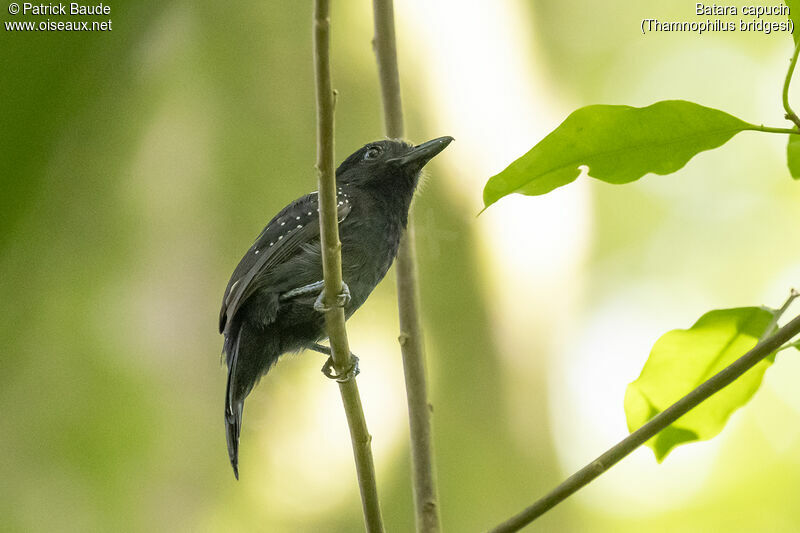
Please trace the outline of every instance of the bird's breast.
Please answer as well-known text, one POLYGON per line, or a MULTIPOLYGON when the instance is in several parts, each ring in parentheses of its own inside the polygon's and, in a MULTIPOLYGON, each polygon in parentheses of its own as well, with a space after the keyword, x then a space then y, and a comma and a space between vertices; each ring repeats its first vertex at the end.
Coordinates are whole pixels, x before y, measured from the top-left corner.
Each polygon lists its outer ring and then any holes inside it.
POLYGON ((355 220, 348 225, 349 218, 340 229, 340 239, 342 243, 342 260, 343 276, 350 289, 353 302, 356 306, 360 306, 385 275, 390 267, 397 253, 400 238, 403 229, 401 224, 392 224, 390 220, 377 220, 373 219, 367 223, 361 220, 355 220))

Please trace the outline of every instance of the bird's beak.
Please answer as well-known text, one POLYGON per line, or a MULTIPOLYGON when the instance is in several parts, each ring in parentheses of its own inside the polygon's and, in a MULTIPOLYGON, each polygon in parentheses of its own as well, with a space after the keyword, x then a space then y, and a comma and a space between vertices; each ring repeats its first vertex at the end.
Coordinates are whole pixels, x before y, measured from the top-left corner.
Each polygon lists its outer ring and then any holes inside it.
POLYGON ((454 139, 450 136, 444 136, 429 141, 414 147, 407 153, 399 157, 389 160, 390 163, 395 163, 403 167, 414 167, 414 170, 418 171, 434 157, 446 148, 454 139))

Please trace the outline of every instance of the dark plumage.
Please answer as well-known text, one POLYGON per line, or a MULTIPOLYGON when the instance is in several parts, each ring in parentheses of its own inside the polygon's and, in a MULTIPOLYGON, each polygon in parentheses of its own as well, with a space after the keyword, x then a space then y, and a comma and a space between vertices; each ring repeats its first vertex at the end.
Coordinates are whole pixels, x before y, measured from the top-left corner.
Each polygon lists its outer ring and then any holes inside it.
MULTIPOLYGON (((310 348, 325 337, 324 316, 314 308, 323 281, 318 214, 317 192, 301 197, 284 208, 267 225, 237 266, 225 290, 219 321, 220 333, 224 334, 223 353, 229 370, 225 402, 225 419, 230 460, 238 480, 238 448, 244 400, 258 381, 275 363, 282 354, 310 348)), ((369 143, 347 158, 336 171, 339 229, 342 246, 342 277, 350 292, 350 298, 343 308, 348 319, 363 303, 388 270, 396 254, 402 233, 406 226, 410 204, 423 166, 451 142, 452 137, 441 137, 415 147, 399 140, 386 140, 369 143)))

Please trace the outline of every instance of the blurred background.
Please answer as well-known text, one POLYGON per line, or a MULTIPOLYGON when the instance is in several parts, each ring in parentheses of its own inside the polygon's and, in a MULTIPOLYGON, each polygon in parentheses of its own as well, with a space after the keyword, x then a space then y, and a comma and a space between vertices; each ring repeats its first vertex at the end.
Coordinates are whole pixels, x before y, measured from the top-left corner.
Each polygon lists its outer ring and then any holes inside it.
MULTIPOLYGON (((217 322, 222 293, 235 264, 273 214, 292 199, 315 189, 315 121, 309 2, 111 2, 112 32, 0 32, 0 297, 3 350, 0 369, 0 531, 356 531, 363 528, 350 445, 337 387, 318 373, 324 358, 311 352, 284 358, 248 399, 241 448, 241 481, 235 482, 227 458, 222 415, 225 380, 217 322)), ((722 109, 751 122, 783 127, 780 91, 792 45, 789 34, 640 34, 641 18, 695 21, 694 3, 618 0, 604 2, 408 0, 396 3, 399 53, 408 138, 416 142, 451 134, 457 141, 432 163, 415 205, 423 308, 443 520, 446 531, 481 531, 510 516, 627 434, 622 398, 661 332, 688 327, 710 308, 782 303, 790 287, 800 285, 800 183, 791 181, 784 162, 785 137, 744 132, 718 150, 702 154, 673 176, 651 176, 622 187, 583 178, 544 197, 508 197, 478 217, 483 183, 551 131, 575 108, 596 103, 643 105, 674 97, 722 109)), ((784 351, 751 404, 735 414, 718 439, 677 449, 660 466, 644 448, 537 522, 539 531, 798 531, 797 489, 800 476, 800 357, 784 351)), ((388 531, 413 530, 407 424, 392 271, 349 325, 350 344, 361 359, 360 387, 373 442, 382 505, 388 531)), ((337 90, 337 161, 382 133, 381 110, 372 49, 371 2, 333 2, 333 72, 337 90)), ((0 20, 43 20, 42 16, 10 16, 4 4, 0 20)))

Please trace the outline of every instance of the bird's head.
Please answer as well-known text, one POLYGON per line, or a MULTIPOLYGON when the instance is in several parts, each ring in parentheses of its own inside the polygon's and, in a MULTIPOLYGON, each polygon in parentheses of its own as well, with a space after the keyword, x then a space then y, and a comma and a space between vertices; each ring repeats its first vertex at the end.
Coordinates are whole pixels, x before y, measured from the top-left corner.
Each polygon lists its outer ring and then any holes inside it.
POLYGON ((417 185, 421 169, 435 156, 447 147, 454 138, 446 136, 415 146, 400 140, 384 140, 368 143, 344 160, 336 171, 336 178, 339 185, 350 184, 363 188, 373 188, 387 192, 410 197, 417 185))

